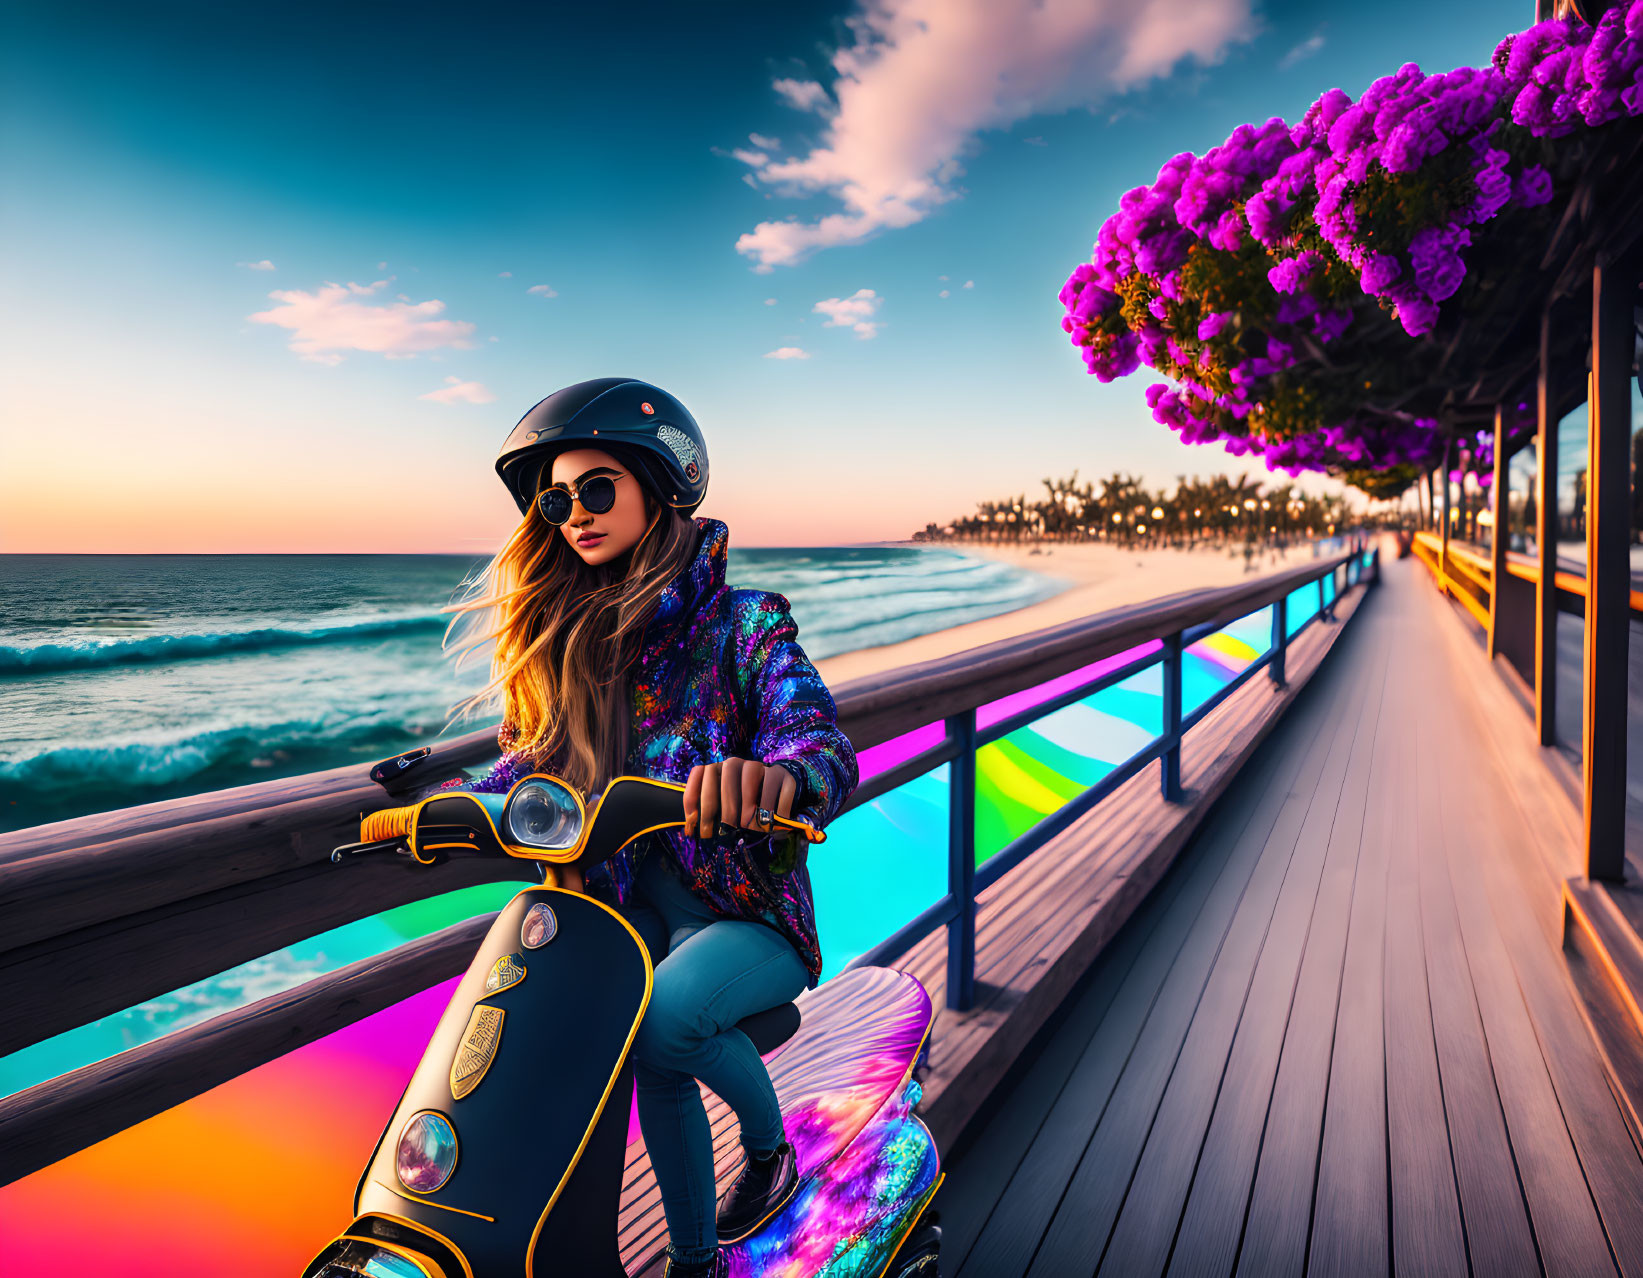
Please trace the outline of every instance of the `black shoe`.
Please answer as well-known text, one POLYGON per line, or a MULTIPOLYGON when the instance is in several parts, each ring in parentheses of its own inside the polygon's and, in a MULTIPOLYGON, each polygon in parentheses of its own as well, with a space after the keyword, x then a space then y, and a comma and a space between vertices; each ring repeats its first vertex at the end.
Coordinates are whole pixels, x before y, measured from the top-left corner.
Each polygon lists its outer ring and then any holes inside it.
POLYGON ((774 1153, 764 1160, 756 1160, 749 1155, 739 1178, 727 1193, 717 1217, 717 1233, 721 1243, 738 1242, 755 1231, 786 1205, 798 1187, 796 1156, 790 1143, 784 1140, 774 1153))
POLYGON ((675 1259, 671 1245, 667 1249, 668 1258, 664 1271, 664 1278, 728 1278, 729 1273, 728 1264, 722 1251, 718 1251, 711 1260, 692 1265, 683 1264, 675 1259))

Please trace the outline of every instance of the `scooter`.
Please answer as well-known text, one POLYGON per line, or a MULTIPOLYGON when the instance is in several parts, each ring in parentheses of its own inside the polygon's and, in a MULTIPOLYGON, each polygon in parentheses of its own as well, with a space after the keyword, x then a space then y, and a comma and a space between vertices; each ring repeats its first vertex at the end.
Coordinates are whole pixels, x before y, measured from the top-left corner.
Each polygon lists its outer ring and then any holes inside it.
MULTIPOLYGON (((591 895, 559 887, 561 869, 588 871, 643 834, 684 825, 683 785, 649 778, 619 776, 590 802, 559 778, 538 773, 521 779, 505 796, 446 789, 362 819, 359 842, 335 849, 331 860, 391 853, 432 868, 455 856, 517 857, 537 863, 543 884, 521 890, 500 913, 464 974, 357 1184, 351 1223, 302 1270, 307 1278, 626 1278, 617 1240, 634 1075, 630 1051, 650 997, 653 968, 646 945, 621 915, 591 895)), ((922 1094, 913 1069, 926 1058, 932 1003, 917 979, 893 969, 861 968, 842 973, 800 1001, 824 990, 849 1011, 824 1032, 805 1033, 799 1003, 782 1004, 738 1023, 772 1067, 788 1136, 797 1156, 800 1184, 786 1205, 753 1234, 724 1248, 733 1278, 938 1278, 941 1230, 928 1206, 942 1178, 935 1142, 913 1109, 922 1094)), ((398 771, 424 761, 421 752, 377 765, 372 775, 393 794, 398 771)), ((826 839, 811 823, 777 816, 776 824, 812 844, 826 839)))

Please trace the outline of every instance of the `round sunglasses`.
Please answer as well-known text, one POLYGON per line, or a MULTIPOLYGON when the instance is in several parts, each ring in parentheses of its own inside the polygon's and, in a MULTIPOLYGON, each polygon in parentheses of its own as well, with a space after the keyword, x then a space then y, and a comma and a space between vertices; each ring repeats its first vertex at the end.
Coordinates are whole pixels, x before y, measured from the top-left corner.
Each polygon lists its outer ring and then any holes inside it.
POLYGON ((614 506, 616 495, 615 481, 627 475, 599 475, 590 478, 577 489, 563 484, 555 484, 538 493, 536 505, 543 518, 552 525, 562 525, 570 518, 574 501, 579 501, 585 510, 592 514, 606 513, 614 506))

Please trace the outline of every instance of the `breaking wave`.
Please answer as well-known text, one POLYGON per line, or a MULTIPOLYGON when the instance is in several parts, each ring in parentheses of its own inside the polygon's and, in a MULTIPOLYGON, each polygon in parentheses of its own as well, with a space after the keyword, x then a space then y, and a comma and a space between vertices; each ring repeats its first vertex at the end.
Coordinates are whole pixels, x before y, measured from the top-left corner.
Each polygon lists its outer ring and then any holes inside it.
POLYGON ((126 664, 167 662, 240 652, 325 643, 349 642, 444 627, 449 618, 444 614, 425 612, 358 619, 327 624, 176 634, 152 634, 128 638, 0 646, 0 677, 126 664))

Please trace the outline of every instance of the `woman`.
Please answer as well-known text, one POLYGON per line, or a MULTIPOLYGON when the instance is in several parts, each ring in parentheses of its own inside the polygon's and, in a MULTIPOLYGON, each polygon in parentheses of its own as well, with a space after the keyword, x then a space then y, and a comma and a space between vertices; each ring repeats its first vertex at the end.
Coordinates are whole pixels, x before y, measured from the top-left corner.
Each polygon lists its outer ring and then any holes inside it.
POLYGON ((553 773, 591 794, 619 774, 647 775, 686 783, 684 830, 648 833, 568 887, 598 896, 629 918, 656 965, 652 997, 634 1045, 640 1121, 668 1220, 670 1278, 723 1275, 719 1244, 745 1238, 783 1207, 798 1187, 795 1160, 765 1065, 735 1022, 815 987, 822 969, 803 839, 772 834, 772 814, 804 813, 818 828, 830 821, 859 780, 854 749, 837 727, 835 702, 798 644, 786 600, 779 594, 725 587, 728 527, 715 519, 689 517, 705 496, 709 468, 700 429, 681 403, 652 384, 610 377, 569 386, 535 405, 505 442, 496 466, 525 518, 458 608, 490 620, 464 647, 494 639, 491 683, 468 706, 501 700, 503 759, 471 789, 499 793, 533 770, 553 773), (714 1155, 698 1078, 731 1106, 740 1122, 746 1165, 715 1216, 714 1155))

